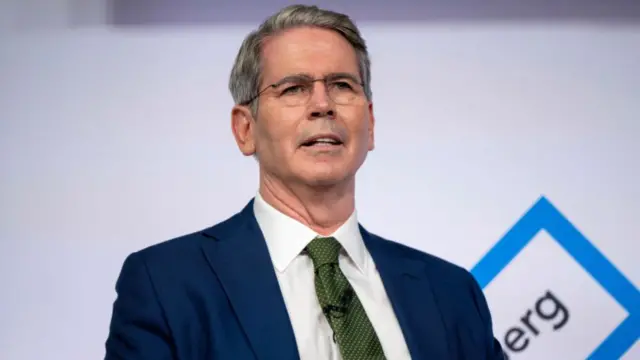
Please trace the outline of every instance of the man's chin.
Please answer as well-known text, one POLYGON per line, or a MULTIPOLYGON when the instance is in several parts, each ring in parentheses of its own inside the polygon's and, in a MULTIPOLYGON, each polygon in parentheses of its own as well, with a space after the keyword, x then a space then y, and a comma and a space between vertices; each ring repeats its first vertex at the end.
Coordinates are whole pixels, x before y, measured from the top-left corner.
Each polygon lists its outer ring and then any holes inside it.
POLYGON ((335 169, 316 169, 316 171, 307 171, 302 175, 300 180, 306 185, 312 187, 324 188, 338 186, 344 183, 348 178, 344 171, 339 171, 335 169))
POLYGON ((326 189, 336 187, 342 184, 343 181, 333 178, 316 178, 306 182, 306 186, 307 185, 312 188, 322 189, 326 189))
POLYGON ((345 153, 338 155, 328 155, 324 156, 321 154, 308 156, 306 153, 296 158, 292 169, 297 176, 298 180, 309 186, 319 186, 324 187, 338 185, 344 182, 350 177, 351 171, 350 161, 345 153))

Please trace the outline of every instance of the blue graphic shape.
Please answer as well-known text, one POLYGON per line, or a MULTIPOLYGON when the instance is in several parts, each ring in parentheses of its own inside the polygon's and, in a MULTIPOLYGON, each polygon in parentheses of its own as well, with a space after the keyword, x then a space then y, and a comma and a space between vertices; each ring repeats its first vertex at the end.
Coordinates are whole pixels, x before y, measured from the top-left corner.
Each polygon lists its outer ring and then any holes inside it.
POLYGON ((640 292, 575 226, 555 207, 545 197, 541 197, 523 216, 485 255, 473 268, 471 272, 483 289, 490 284, 539 232, 544 230, 607 292, 627 311, 628 315, 625 319, 591 354, 587 359, 618 359, 631 348, 640 337, 640 292))

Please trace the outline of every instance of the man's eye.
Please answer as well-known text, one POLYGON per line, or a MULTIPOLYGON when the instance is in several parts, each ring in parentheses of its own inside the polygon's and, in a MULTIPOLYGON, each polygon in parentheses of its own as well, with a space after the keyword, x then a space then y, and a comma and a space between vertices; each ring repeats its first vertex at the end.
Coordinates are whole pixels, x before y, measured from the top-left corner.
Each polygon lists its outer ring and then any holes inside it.
POLYGON ((338 81, 333 83, 333 86, 338 89, 343 90, 352 90, 353 88, 353 86, 348 82, 342 81, 338 81))
POLYGON ((285 94, 294 94, 296 93, 304 90, 304 87, 301 85, 292 85, 294 86, 289 86, 285 88, 282 92, 283 96, 285 94))

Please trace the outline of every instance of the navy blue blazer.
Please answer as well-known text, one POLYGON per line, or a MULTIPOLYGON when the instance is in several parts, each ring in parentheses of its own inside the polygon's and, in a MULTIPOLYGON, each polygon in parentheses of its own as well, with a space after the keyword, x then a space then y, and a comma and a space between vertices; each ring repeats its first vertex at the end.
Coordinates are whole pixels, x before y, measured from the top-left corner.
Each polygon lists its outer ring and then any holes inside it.
MULTIPOLYGON (((240 213, 208 229, 157 244, 129 255, 125 260, 116 285, 117 297, 114 303, 107 343, 105 360, 242 360, 246 359, 279 360, 299 359, 295 337, 265 241, 254 216, 252 200, 240 213)), ((363 239, 379 271, 413 360, 503 359, 503 352, 492 331, 492 321, 483 293, 469 272, 446 261, 369 233, 361 226, 363 239)))

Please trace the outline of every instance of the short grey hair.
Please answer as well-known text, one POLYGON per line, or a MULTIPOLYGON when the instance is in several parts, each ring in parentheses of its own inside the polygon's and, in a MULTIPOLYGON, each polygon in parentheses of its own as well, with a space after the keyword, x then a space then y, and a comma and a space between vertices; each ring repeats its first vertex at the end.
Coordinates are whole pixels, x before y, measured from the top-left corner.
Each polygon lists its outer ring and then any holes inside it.
MULTIPOLYGON (((262 81, 261 73, 262 67, 262 45, 264 40, 285 30, 300 27, 318 27, 335 31, 344 37, 351 45, 356 53, 360 76, 366 97, 370 101, 372 97, 371 82, 370 60, 365 41, 362 37, 358 28, 347 15, 309 5, 292 5, 282 9, 267 19, 255 30, 245 38, 236 57, 230 76, 229 88, 235 104, 246 104, 256 96, 262 81)), ((257 110, 257 100, 250 105, 255 116, 257 110)))

